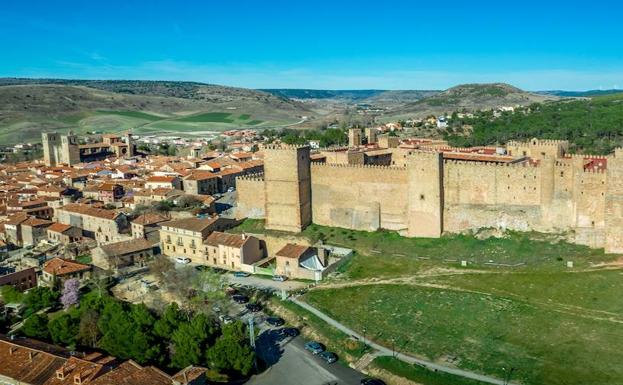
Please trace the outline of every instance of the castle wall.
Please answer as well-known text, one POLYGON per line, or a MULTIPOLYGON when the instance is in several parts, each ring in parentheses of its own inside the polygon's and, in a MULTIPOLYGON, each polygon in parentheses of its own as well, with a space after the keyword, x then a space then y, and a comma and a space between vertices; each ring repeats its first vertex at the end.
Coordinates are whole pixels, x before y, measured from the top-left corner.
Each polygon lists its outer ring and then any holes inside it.
POLYGON ((265 183, 263 177, 255 176, 244 176, 236 178, 237 196, 237 200, 236 217, 240 219, 243 218, 264 218, 266 202, 265 197, 265 183))
POLYGON ((311 168, 312 180, 312 215, 314 223, 322 225, 372 231, 382 228, 396 230, 403 230, 407 228, 407 194, 408 188, 406 168, 392 168, 380 166, 367 166, 320 164, 313 164, 311 168))

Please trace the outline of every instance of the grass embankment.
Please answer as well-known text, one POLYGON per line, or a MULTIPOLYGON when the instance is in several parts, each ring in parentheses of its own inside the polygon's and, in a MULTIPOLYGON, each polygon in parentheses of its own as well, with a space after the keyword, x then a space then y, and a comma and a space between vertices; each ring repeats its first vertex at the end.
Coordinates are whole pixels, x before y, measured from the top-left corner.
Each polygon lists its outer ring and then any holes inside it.
MULTIPOLYGON (((457 288, 445 288, 399 285, 373 285, 310 291, 305 297, 307 301, 343 323, 357 330, 367 329, 368 337, 389 347, 393 337, 398 350, 418 355, 431 360, 445 362, 478 372, 501 377, 501 367, 518 367, 516 377, 528 384, 617 384, 623 374, 622 355, 619 348, 623 343, 623 326, 621 318, 610 320, 592 318, 591 314, 578 310, 567 309, 545 302, 541 304, 485 293, 468 292, 457 288)), ((548 296, 540 295, 544 301, 548 296)))
POLYGON ((384 356, 378 357, 373 361, 373 367, 386 371, 422 385, 485 385, 485 383, 479 381, 473 380, 442 372, 437 372, 415 365, 408 364, 391 357, 384 356))
MULTIPOLYGON (((367 232, 321 226, 312 224, 301 233, 313 242, 321 240, 325 243, 355 249, 356 255, 341 270, 346 272, 349 278, 354 279, 409 276, 434 267, 460 267, 460 260, 468 261, 470 267, 479 269, 556 271, 565 270, 567 261, 573 261, 576 268, 586 268, 592 263, 610 261, 616 257, 604 253, 603 249, 595 249, 558 240, 555 236, 533 232, 527 233, 509 232, 502 238, 479 239, 473 235, 453 234, 438 238, 407 238, 390 231, 367 232)), ((233 231, 239 232, 279 234, 264 229, 264 221, 247 219, 233 231)))

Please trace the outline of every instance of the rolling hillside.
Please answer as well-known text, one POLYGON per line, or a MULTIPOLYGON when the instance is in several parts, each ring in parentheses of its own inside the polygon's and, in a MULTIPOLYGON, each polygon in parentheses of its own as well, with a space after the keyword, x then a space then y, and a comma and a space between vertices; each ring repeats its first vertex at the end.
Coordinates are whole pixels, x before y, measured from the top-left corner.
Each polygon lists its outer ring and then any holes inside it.
POLYGON ((54 129, 63 130, 71 128, 76 132, 97 131, 123 131, 131 128, 137 133, 171 132, 175 133, 213 131, 245 127, 270 127, 296 123, 303 116, 314 115, 301 103, 258 91, 245 89, 184 82, 134 81, 95 81, 39 79, 0 79, 0 142, 7 144, 39 140, 41 131, 54 129))
POLYGON ((442 92, 390 110, 384 115, 383 120, 389 120, 404 119, 414 117, 422 117, 428 115, 455 111, 464 109, 472 111, 504 106, 528 105, 533 103, 559 99, 555 96, 536 94, 524 91, 510 85, 502 83, 494 83, 490 84, 468 84, 456 86, 442 92))

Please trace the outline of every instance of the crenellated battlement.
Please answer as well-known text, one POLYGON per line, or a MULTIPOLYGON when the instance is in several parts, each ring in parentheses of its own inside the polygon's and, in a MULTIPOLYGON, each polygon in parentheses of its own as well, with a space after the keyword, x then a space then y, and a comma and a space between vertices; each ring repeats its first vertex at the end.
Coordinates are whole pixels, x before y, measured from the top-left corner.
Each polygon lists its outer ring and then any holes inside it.
POLYGON ((541 146, 553 146, 568 145, 568 140, 544 139, 531 139, 533 140, 521 141, 513 140, 507 142, 507 146, 530 146, 534 145, 541 146))
POLYGON ((459 160, 444 159, 444 165, 461 166, 469 168, 480 169, 484 168, 499 169, 505 169, 514 168, 519 169, 532 168, 536 168, 537 164, 529 163, 531 162, 508 163, 486 162, 475 162, 459 160))
POLYGON ((263 182, 264 180, 264 174, 262 173, 257 173, 255 174, 251 174, 243 175, 236 177, 237 182, 239 180, 263 182))
POLYGON ((308 145, 284 144, 269 144, 265 146, 264 145, 264 150, 275 151, 290 151, 303 149, 311 147, 308 145))
POLYGON ((391 166, 377 165, 371 165, 349 164, 323 163, 324 162, 312 162, 311 165, 312 169, 325 168, 333 168, 356 169, 374 169, 379 170, 400 171, 404 171, 408 168, 404 167, 391 166))

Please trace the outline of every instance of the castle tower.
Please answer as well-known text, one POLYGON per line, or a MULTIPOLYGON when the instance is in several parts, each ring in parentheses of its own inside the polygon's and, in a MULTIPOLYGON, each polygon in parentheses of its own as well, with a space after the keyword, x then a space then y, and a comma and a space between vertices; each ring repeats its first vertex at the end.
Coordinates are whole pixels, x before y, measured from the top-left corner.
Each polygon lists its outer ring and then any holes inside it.
POLYGON ((125 136, 125 141, 127 145, 127 151, 126 156, 129 157, 133 157, 135 154, 135 146, 133 141, 131 132, 127 132, 125 136))
POLYGON ((55 132, 50 133, 42 133, 42 140, 44 160, 46 166, 56 166, 59 162, 59 135, 55 132))
POLYGON ((294 232, 300 232, 311 223, 311 197, 310 146, 294 146, 274 147, 265 148, 264 155, 265 204, 266 210, 266 229, 294 232))
POLYGON ((606 253, 623 253, 623 148, 616 148, 614 157, 608 158, 607 171, 607 182, 605 208, 605 229, 606 233, 605 248, 606 253))
POLYGON ((367 143, 369 144, 376 143, 377 141, 377 129, 375 128, 366 128, 365 131, 365 135, 367 139, 367 143))
POLYGON ((443 154, 436 152, 416 152, 410 158, 407 165, 408 179, 408 224, 407 235, 411 237, 422 237, 437 238, 441 236, 443 232, 443 211, 444 207, 443 184, 443 154))
POLYGON ((555 161, 553 157, 549 156, 546 156, 540 161, 539 166, 541 169, 541 204, 544 206, 551 204, 554 195, 555 185, 555 180, 554 169, 555 161))
POLYGON ((71 166, 75 164, 80 163, 80 151, 77 136, 71 131, 66 135, 61 136, 60 162, 71 166))
POLYGON ((357 147, 361 145, 362 143, 362 130, 358 128, 349 128, 348 133, 349 147, 357 147))

